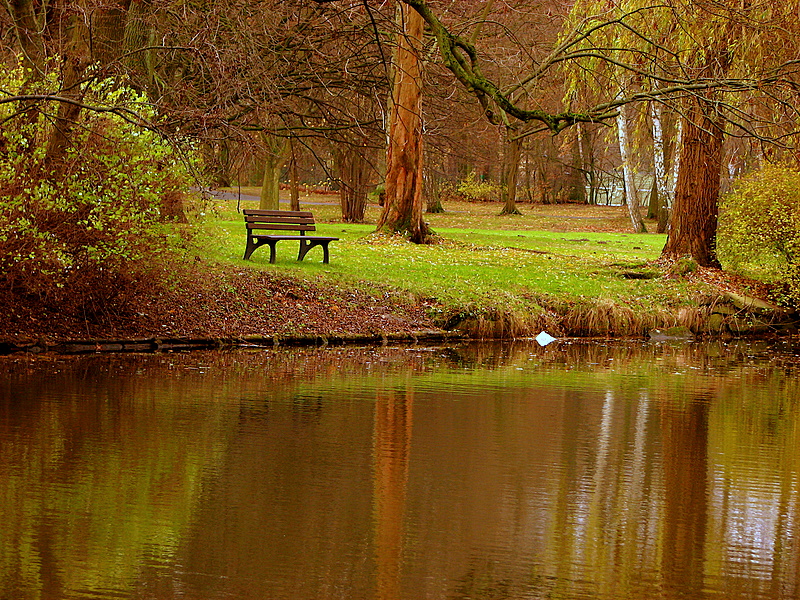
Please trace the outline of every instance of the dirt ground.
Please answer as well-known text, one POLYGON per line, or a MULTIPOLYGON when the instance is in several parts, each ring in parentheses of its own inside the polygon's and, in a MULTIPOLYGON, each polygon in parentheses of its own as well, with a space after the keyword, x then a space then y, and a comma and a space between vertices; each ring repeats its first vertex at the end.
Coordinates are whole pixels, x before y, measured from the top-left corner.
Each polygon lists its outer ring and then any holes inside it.
POLYGON ((23 304, 0 301, 0 341, 11 343, 42 340, 48 342, 88 339, 135 339, 159 337, 218 338, 233 338, 246 335, 280 336, 291 335, 337 335, 395 333, 435 329, 422 306, 407 298, 391 293, 373 295, 358 290, 322 287, 308 282, 276 277, 272 274, 244 269, 236 272, 206 272, 203 276, 191 279, 193 285, 140 294, 125 304, 124 310, 100 312, 93 315, 70 314, 44 307, 34 302, 23 304))

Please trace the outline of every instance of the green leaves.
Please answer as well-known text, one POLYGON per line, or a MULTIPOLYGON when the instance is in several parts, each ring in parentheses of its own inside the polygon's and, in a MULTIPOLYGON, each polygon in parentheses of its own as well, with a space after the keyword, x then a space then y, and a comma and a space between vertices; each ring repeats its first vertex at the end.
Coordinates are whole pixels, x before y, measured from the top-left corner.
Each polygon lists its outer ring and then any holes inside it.
MULTIPOLYGON (((18 118, 5 121, 0 134, 0 196, 0 268, 6 293, 34 294, 54 304, 83 304, 89 297, 100 311, 105 300, 124 292, 124 283, 149 269, 170 246, 165 231, 183 218, 182 195, 192 182, 187 164, 180 160, 172 145, 150 130, 140 128, 118 114, 82 111, 58 169, 48 163, 46 147, 53 132, 53 124, 41 115, 34 120, 18 118)), ((146 105, 147 99, 140 93, 108 80, 93 84, 87 92, 87 101, 132 106, 146 105)), ((1 75, 6 86, 4 93, 17 94, 25 78, 21 68, 1 75)), ((2 104, 0 111, 7 111, 12 104, 2 104)))
POLYGON ((784 166, 768 164, 760 170, 738 181, 731 192, 723 198, 719 219, 718 248, 721 259, 735 268, 762 279, 775 281, 784 287, 782 303, 796 305, 800 300, 800 172, 784 166))

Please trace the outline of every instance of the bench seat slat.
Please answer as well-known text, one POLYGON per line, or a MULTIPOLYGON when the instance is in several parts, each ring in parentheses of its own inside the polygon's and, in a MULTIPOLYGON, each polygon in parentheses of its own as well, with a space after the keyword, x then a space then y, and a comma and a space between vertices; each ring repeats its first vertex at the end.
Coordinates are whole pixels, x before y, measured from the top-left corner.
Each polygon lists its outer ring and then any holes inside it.
POLYGON ((289 211, 277 210, 255 209, 243 209, 243 215, 254 216, 279 217, 296 218, 302 217, 303 218, 309 218, 313 219, 313 214, 308 211, 289 211))
POLYGON ((248 223, 246 227, 250 230, 282 230, 305 231, 316 231, 314 224, 309 225, 303 224, 298 225, 294 224, 258 223, 248 223))
POLYGON ((312 224, 315 222, 313 218, 309 217, 292 217, 278 216, 274 217, 254 216, 245 216, 245 222, 285 223, 291 223, 304 224, 302 223, 312 224))
POLYGON ((335 241, 339 239, 335 237, 321 236, 286 235, 282 234, 274 235, 259 235, 251 236, 260 239, 283 240, 314 241, 322 241, 326 240, 331 241, 335 241))

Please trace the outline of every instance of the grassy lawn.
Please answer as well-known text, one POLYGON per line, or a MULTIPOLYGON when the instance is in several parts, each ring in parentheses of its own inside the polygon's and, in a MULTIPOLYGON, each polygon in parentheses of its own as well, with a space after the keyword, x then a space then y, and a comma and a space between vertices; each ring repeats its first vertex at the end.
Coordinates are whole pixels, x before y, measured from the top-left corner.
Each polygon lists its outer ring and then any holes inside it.
MULTIPOLYGON (((340 237, 331 246, 331 264, 321 264, 321 250, 312 250, 303 263, 296 262, 296 243, 279 242, 276 265, 268 264, 269 250, 264 246, 247 262, 241 260, 246 238, 241 216, 236 211, 236 200, 214 201, 213 216, 207 220, 202 239, 205 256, 238 268, 270 269, 294 277, 339 285, 352 285, 378 292, 389 290, 435 303, 444 311, 505 312, 540 315, 547 307, 559 306, 562 312, 572 306, 590 307, 610 303, 637 313, 675 312, 680 306, 693 306, 705 285, 680 278, 664 278, 650 262, 657 258, 665 242, 665 235, 625 233, 629 221, 625 207, 553 206, 520 205, 523 216, 499 216, 499 204, 469 203, 449 203, 444 214, 426 214, 426 219, 441 238, 440 243, 427 246, 412 245, 401 238, 374 234, 379 207, 370 204, 366 224, 342 224, 335 196, 311 196, 301 200, 301 208, 314 211, 320 234, 340 237)), ((244 206, 253 206, 252 201, 242 201, 244 206)))

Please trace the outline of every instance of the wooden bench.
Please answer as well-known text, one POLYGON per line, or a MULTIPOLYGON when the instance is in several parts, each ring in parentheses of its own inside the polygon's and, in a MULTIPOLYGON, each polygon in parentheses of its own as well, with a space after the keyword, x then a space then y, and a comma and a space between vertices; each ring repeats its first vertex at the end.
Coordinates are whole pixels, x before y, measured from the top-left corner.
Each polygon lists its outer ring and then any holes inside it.
POLYGON ((276 259, 276 243, 282 240, 297 240, 300 244, 298 261, 302 261, 310 249, 316 246, 321 246, 323 250, 323 263, 329 263, 329 255, 328 244, 340 238, 306 235, 307 232, 316 230, 313 216, 311 212, 303 211, 293 211, 247 209, 243 211, 247 232, 247 244, 243 260, 248 260, 253 252, 259 247, 265 244, 270 245, 270 257, 269 262, 274 264, 276 259), (259 231, 297 231, 300 235, 274 234, 264 234, 259 231))

